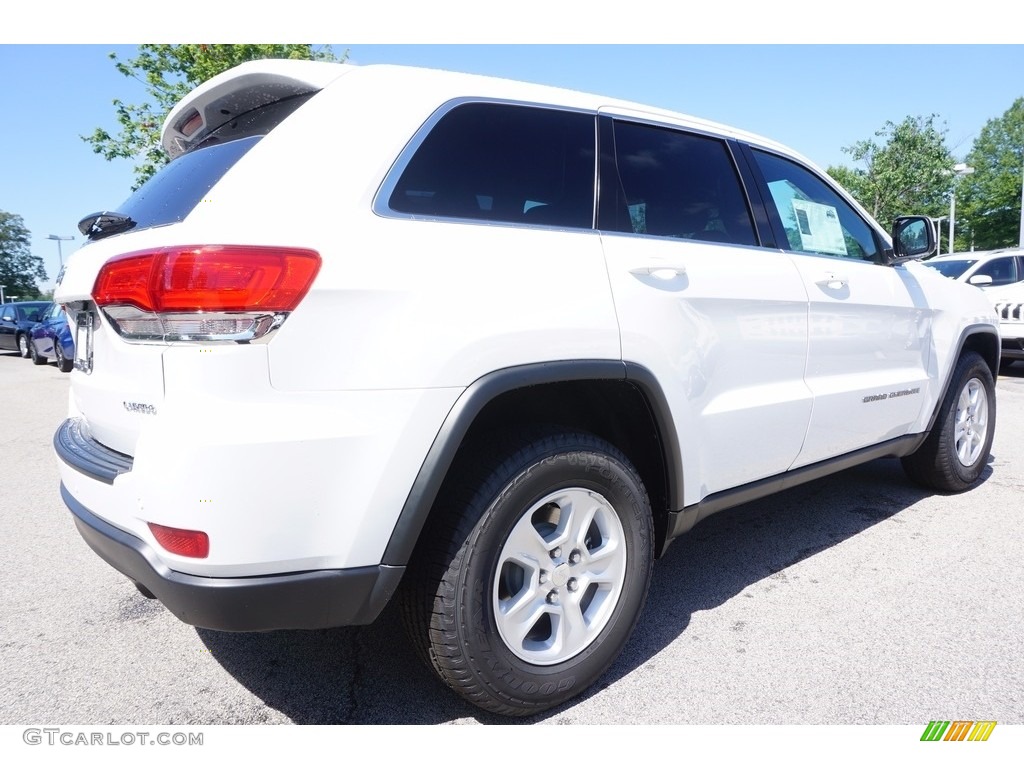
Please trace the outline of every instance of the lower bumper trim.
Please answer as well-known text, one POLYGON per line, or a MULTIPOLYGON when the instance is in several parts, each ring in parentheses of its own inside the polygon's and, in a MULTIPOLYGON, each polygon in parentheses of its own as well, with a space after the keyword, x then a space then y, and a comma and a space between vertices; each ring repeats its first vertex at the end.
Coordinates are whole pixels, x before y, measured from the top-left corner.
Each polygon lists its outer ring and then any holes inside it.
POLYGON ((394 593, 404 572, 404 567, 382 565, 348 569, 335 569, 239 578, 203 577, 173 571, 160 561, 152 547, 144 541, 102 520, 78 502, 61 484, 62 498, 72 513, 79 532, 91 548, 110 565, 154 596, 178 618, 188 624, 213 630, 246 632, 286 629, 312 629, 369 624, 378 616, 394 593))

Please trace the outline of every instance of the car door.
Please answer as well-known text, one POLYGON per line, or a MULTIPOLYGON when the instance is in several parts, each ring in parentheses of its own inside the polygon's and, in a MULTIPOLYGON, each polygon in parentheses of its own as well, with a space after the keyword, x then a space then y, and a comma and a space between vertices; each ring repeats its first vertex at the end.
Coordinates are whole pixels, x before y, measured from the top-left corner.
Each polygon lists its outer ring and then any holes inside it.
POLYGON ((688 506, 711 494, 784 472, 799 453, 810 416, 812 398, 803 380, 807 349, 807 296, 801 277, 786 252, 761 246, 746 195, 727 140, 710 135, 618 116, 603 116, 599 122, 602 148, 599 225, 620 327, 623 360, 647 367, 662 385, 675 422, 686 475, 683 499, 688 506))
POLYGON ((17 316, 15 307, 9 304, 0 305, 0 350, 12 350, 17 349, 16 342, 17 316))
POLYGON ((913 275, 905 268, 886 265, 882 256, 885 244, 875 227, 823 178, 795 160, 756 148, 749 152, 779 242, 789 251, 809 296, 809 346, 805 380, 815 400, 806 439, 794 467, 809 465, 905 434, 921 412, 926 396, 931 347, 932 314, 913 275))

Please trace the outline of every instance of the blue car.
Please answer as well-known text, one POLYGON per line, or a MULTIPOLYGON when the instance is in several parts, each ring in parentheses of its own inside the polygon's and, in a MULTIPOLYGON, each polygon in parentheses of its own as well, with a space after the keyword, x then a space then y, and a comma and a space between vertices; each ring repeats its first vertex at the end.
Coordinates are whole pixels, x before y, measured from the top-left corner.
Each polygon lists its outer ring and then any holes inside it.
POLYGON ((61 372, 69 372, 73 369, 74 353, 74 342, 65 313, 61 305, 54 303, 49 308, 30 332, 29 354, 34 364, 43 365, 53 358, 61 372))

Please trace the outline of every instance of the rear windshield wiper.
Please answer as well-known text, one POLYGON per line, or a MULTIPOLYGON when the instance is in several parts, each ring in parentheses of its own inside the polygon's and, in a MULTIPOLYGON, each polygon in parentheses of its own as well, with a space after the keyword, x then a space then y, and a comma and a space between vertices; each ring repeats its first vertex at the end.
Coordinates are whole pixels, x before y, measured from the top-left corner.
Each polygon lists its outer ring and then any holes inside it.
POLYGON ((90 240, 95 240, 129 230, 138 224, 128 216, 117 212, 102 211, 90 214, 79 221, 78 230, 90 240))

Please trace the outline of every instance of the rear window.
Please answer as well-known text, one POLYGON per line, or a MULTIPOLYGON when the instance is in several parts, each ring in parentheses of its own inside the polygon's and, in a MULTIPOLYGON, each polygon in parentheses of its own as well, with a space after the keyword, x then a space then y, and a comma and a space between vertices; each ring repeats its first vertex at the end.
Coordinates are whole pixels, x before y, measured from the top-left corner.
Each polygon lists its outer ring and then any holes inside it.
POLYGON ((305 94, 266 105, 239 116, 216 129, 195 148, 169 163, 135 192, 116 210, 136 222, 134 230, 180 222, 202 201, 211 188, 265 135, 310 98, 314 94, 305 94))
POLYGON ((182 221, 206 195, 213 186, 262 137, 255 136, 192 151, 174 160, 162 169, 141 187, 117 209, 118 213, 125 214, 137 223, 134 229, 143 229, 182 221))

